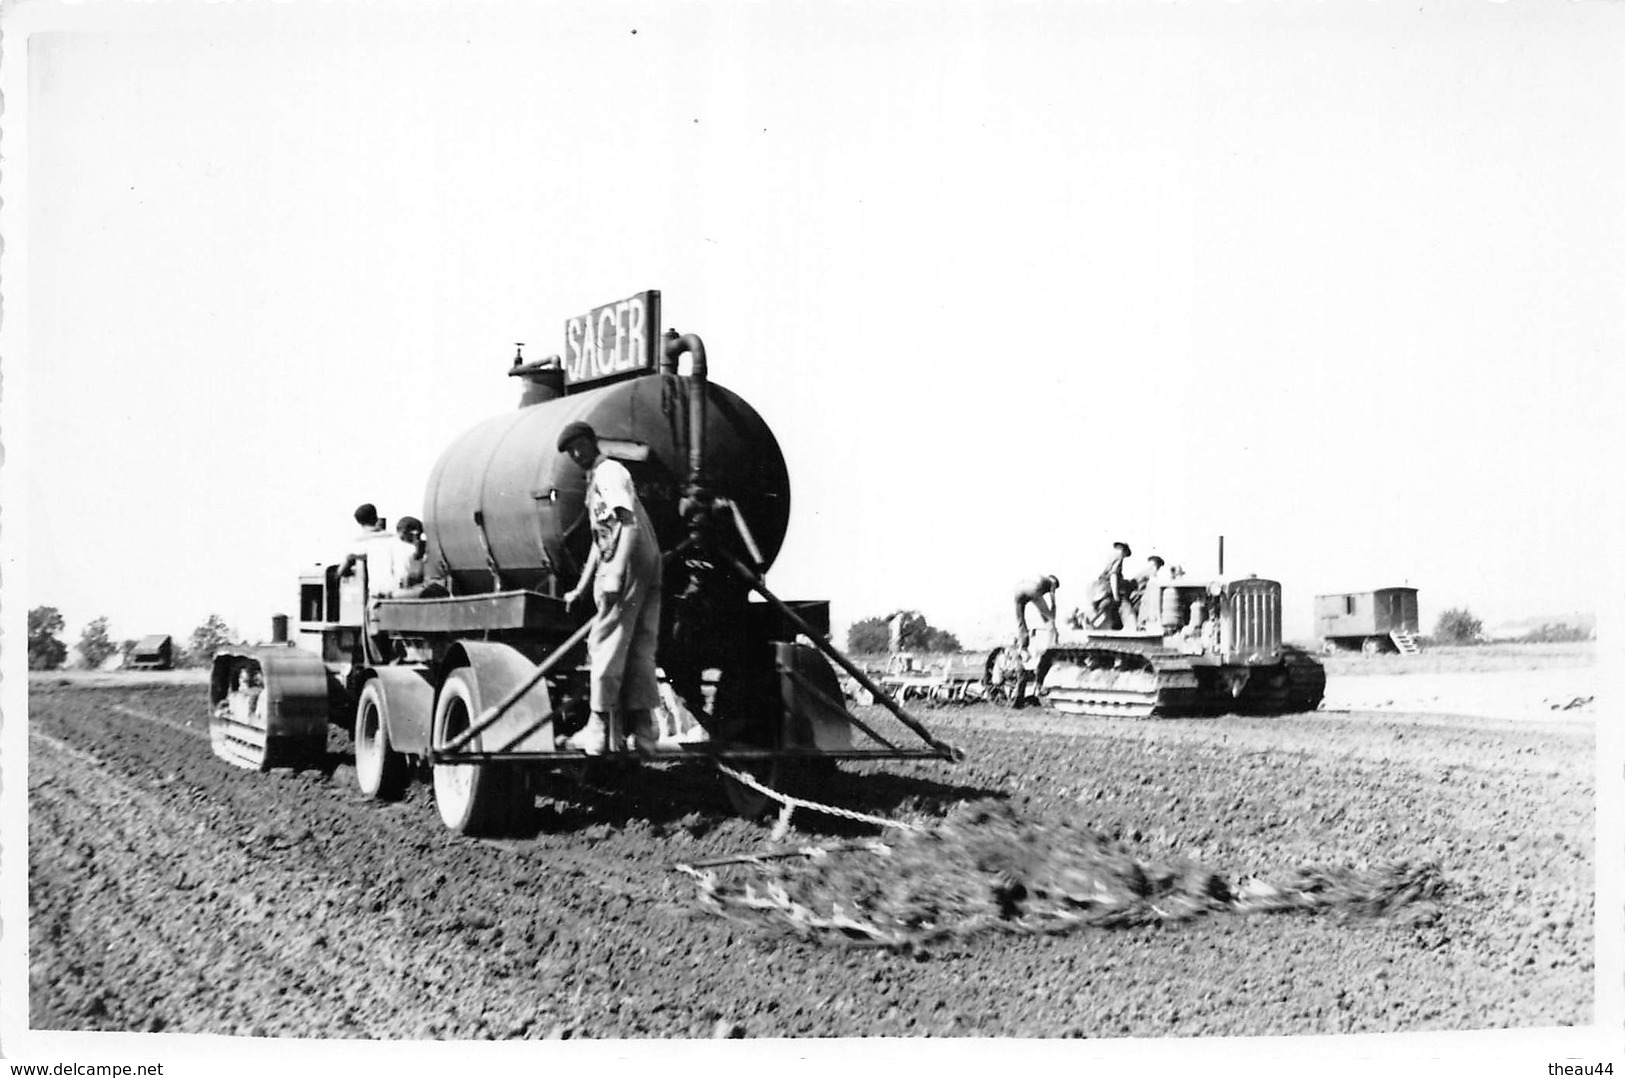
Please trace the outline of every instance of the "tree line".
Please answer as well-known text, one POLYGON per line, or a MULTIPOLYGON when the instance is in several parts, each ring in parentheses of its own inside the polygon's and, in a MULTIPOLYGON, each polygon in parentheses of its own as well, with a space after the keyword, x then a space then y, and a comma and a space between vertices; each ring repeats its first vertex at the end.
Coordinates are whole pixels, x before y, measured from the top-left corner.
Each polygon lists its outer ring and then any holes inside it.
POLYGON ((869 655, 886 653, 890 649, 893 618, 901 616, 899 648, 903 651, 931 653, 949 653, 962 651, 961 643, 952 632, 932 626, 919 612, 898 610, 886 615, 867 618, 853 623, 848 632, 846 650, 855 655, 869 655))
MULTIPOLYGON (((69 646, 59 638, 65 629, 66 621, 58 609, 51 606, 38 606, 28 612, 28 666, 34 670, 53 670, 62 668, 69 658, 69 646)), ((174 667, 196 667, 211 661, 215 652, 224 647, 244 642, 221 616, 212 613, 203 623, 195 628, 185 642, 173 639, 171 661, 174 667)), ((85 667, 93 669, 100 667, 117 653, 127 663, 139 640, 131 638, 115 642, 107 618, 102 615, 85 624, 75 648, 85 667)))

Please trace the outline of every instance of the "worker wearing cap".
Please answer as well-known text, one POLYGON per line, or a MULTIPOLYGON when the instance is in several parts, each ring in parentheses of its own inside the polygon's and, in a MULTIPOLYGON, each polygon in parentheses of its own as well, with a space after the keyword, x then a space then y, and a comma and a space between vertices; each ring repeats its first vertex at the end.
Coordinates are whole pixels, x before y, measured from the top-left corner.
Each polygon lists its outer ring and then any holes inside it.
POLYGON ((1112 558, 1098 577, 1091 583, 1089 599, 1093 613, 1090 620, 1093 627, 1117 630, 1123 628, 1122 605, 1132 592, 1123 571, 1124 560, 1133 555, 1129 545, 1123 542, 1114 542, 1112 558))
POLYGON ((662 560, 653 528, 625 466, 603 454, 593 427, 578 420, 564 426, 556 446, 587 473, 585 501, 593 538, 588 560, 576 585, 563 600, 572 607, 589 587, 597 609, 589 636, 591 716, 586 727, 567 741, 567 746, 594 755, 621 748, 621 721, 629 724, 635 749, 652 750, 659 737, 650 712, 660 705, 656 658, 660 619, 662 560))
POLYGON ((1161 586, 1168 578, 1164 559, 1154 553, 1147 560, 1142 570, 1133 580, 1132 601, 1137 624, 1142 628, 1160 625, 1160 604, 1161 586))
POLYGON ((416 517, 404 516, 397 521, 394 541, 378 544, 381 551, 376 566, 369 557, 369 592, 374 597, 414 597, 422 592, 424 571, 421 548, 422 524, 416 517))
POLYGON ((1030 634, 1026 621, 1026 608, 1030 603, 1038 613, 1048 631, 1052 645, 1058 638, 1056 621, 1058 578, 1051 575, 1024 580, 1017 586, 1014 597, 1017 628, 1017 642, 1024 651, 1030 643, 1030 634))

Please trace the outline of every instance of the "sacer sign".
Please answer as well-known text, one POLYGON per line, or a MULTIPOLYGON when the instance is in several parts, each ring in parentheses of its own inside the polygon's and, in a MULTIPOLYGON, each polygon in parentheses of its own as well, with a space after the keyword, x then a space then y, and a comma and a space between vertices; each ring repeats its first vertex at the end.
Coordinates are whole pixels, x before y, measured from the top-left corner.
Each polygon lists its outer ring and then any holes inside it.
POLYGON ((660 311, 660 294, 658 290, 648 290, 625 299, 595 308, 586 314, 568 320, 565 329, 566 340, 563 361, 566 387, 607 381, 655 369, 660 311))

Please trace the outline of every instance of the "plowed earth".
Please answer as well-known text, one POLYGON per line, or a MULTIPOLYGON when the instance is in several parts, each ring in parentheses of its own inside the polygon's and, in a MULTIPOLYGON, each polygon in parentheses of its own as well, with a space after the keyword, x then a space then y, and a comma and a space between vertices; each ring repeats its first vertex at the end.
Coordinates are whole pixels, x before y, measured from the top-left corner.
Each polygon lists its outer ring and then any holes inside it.
MULTIPOLYGON (((335 730, 327 770, 250 774, 213 758, 207 741, 205 689, 195 684, 85 685, 45 680, 31 686, 29 731, 30 1013, 33 1028, 183 1031, 301 1037, 467 1038, 953 1035, 1133 1037, 1451 1030, 1583 1024, 1593 1021, 1594 720, 1585 716, 1531 722, 1398 712, 1140 722, 1088 720, 984 706, 919 709, 932 732, 966 751, 964 762, 848 764, 817 797, 863 813, 927 823, 993 798, 1006 816, 1036 827, 1090 833, 1132 859, 1199 865, 1231 884, 1319 866, 1336 870, 1434 862, 1446 885, 1425 916, 1370 916, 1333 909, 1271 913, 1213 912, 1195 919, 1063 932, 972 934, 910 953, 800 937, 775 918, 719 916, 675 866, 771 849, 770 827, 733 817, 717 776, 697 763, 550 780, 523 834, 496 842, 460 839, 440 825, 428 784, 415 782, 403 803, 370 804, 356 790, 346 737, 335 730)), ((798 811, 786 845, 848 846, 881 834, 877 828, 798 811)), ((741 888, 763 865, 717 867, 722 885, 741 888)), ((847 861, 841 879, 869 870, 847 861)))

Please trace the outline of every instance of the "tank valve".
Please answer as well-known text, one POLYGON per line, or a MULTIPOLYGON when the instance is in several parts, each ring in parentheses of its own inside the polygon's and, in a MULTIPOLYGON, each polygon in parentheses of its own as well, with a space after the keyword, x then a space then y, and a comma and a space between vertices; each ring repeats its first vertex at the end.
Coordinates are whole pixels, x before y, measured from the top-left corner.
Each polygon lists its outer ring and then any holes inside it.
POLYGON ((522 355, 523 342, 516 342, 516 351, 512 365, 516 367, 522 366, 524 361, 522 355))

